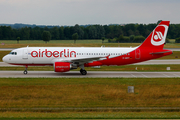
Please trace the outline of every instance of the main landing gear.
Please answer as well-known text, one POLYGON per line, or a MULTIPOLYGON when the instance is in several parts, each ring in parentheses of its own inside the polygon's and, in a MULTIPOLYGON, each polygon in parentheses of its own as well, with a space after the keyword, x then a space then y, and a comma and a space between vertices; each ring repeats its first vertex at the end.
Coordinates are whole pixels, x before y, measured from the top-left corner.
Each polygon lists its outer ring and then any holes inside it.
POLYGON ((80 69, 80 73, 83 75, 86 75, 87 73, 88 72, 84 69, 80 69))
POLYGON ((80 65, 79 67, 81 68, 80 71, 80 72, 82 75, 86 75, 87 73, 88 72, 84 69, 84 65, 80 65))
POLYGON ((27 70, 28 66, 25 66, 25 69, 23 73, 26 75, 28 73, 27 70))

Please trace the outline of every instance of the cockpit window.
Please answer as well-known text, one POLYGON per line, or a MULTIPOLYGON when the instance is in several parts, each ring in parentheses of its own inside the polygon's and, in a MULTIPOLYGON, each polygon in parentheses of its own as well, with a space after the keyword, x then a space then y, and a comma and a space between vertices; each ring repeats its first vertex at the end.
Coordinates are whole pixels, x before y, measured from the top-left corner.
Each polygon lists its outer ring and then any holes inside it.
POLYGON ((17 52, 10 52, 9 54, 13 55, 17 55, 17 52))

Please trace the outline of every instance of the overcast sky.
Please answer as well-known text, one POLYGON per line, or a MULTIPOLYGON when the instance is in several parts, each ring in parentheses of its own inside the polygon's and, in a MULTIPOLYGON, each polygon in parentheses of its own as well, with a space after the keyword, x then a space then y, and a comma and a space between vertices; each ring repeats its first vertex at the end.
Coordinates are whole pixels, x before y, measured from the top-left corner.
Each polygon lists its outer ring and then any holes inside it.
POLYGON ((42 25, 73 25, 77 24, 81 25, 90 24, 99 24, 103 25, 108 24, 135 23, 145 23, 143 24, 155 23, 159 20, 169 20, 173 23, 180 23, 180 0, 0 0, 0 23, 14 24, 15 23, 33 24, 42 25))

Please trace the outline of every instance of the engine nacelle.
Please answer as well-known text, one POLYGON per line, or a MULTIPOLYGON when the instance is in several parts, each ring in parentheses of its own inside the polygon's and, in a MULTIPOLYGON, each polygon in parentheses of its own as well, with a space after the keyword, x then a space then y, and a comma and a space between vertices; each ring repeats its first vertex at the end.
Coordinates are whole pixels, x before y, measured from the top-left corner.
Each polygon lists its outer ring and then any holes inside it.
POLYGON ((54 65, 54 71, 57 72, 65 72, 70 71, 70 70, 72 67, 71 63, 65 62, 55 62, 54 65))

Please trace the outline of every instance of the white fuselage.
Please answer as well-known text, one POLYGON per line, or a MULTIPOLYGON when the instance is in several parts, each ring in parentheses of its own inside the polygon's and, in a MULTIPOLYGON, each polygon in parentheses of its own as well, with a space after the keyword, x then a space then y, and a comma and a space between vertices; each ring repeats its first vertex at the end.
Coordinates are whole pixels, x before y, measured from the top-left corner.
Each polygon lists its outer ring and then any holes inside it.
POLYGON ((37 65, 35 64, 44 65, 53 65, 53 63, 57 61, 66 62, 71 62, 71 60, 82 59, 94 58, 98 57, 102 60, 103 58, 104 60, 106 56, 109 56, 109 58, 112 58, 126 54, 136 49, 137 48, 118 48, 98 47, 85 47, 87 48, 81 47, 23 47, 25 48, 21 48, 13 50, 11 53, 17 53, 15 54, 9 54, 4 57, 3 60, 4 61, 11 64, 19 64, 37 65))

